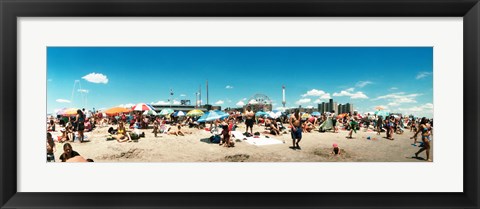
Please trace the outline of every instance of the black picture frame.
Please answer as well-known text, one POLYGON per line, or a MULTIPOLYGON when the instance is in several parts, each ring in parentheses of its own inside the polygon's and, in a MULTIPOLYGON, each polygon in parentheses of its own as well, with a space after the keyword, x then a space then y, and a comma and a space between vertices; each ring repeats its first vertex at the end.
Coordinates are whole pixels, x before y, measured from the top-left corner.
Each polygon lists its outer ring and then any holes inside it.
POLYGON ((0 208, 374 208, 479 208, 479 202, 479 165, 479 126, 478 97, 479 93, 480 5, 478 0, 345 0, 341 1, 329 0, 217 0, 106 0, 90 1, 68 0, 0 0, 1 27, 0 72, 1 95, 0 107, 0 208), (117 17, 119 16, 184 16, 193 17, 208 16, 289 17, 308 16, 351 17, 463 17, 464 49, 464 159, 464 192, 458 193, 25 193, 17 192, 17 131, 17 101, 17 17, 117 17))

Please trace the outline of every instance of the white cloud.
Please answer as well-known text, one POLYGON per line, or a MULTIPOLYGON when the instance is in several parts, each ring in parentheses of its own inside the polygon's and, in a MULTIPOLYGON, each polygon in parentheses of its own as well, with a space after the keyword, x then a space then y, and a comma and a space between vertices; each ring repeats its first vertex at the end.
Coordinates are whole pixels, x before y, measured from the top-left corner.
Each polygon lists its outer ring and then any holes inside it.
POLYGON ((419 72, 416 77, 417 80, 420 79, 424 78, 432 74, 431 72, 419 72))
POLYGON ((185 97, 187 95, 183 94, 180 94, 180 97, 185 97))
POLYGON ((389 106, 398 106, 401 104, 394 102, 392 102, 387 105, 389 106))
POLYGON ((321 103, 322 102, 321 99, 318 99, 313 102, 315 103, 321 103))
POLYGON ((355 86, 358 87, 362 88, 367 85, 372 84, 372 82, 370 81, 360 81, 358 82, 357 82, 355 86))
POLYGON ((180 101, 174 100, 173 99, 173 104, 176 105, 180 105, 182 103, 180 101))
POLYGON ((85 89, 78 89, 78 92, 87 93, 89 93, 89 90, 85 89))
POLYGON ((396 87, 391 87, 390 90, 398 90, 398 88, 396 87))
POLYGON ((247 103, 252 104, 258 104, 258 102, 254 99, 251 100, 247 103))
POLYGON ((71 103, 71 101, 70 100, 62 99, 57 99, 56 102, 63 103, 71 103))
POLYGON ((342 91, 339 93, 336 92, 332 95, 338 97, 345 96, 350 97, 352 99, 366 99, 369 97, 363 93, 363 92, 358 91, 360 92, 353 92, 354 90, 354 88, 349 88, 349 89, 342 91))
POLYGON ((118 107, 129 108, 130 108, 136 105, 137 104, 128 103, 130 104, 122 104, 118 105, 118 107))
POLYGON ((313 96, 319 96, 319 97, 324 95, 327 93, 321 90, 313 89, 308 91, 307 90, 306 94, 303 94, 302 97, 313 96))
POLYGON ((246 101, 247 99, 248 98, 243 98, 242 101, 246 101))
POLYGON ((309 109, 314 107, 310 105, 305 107, 308 108, 309 108, 309 109))
POLYGON ((299 105, 304 104, 310 103, 311 101, 311 99, 309 98, 303 98, 305 99, 301 99, 295 102, 295 103, 299 105))
POLYGON ((215 102, 216 105, 220 105, 225 103, 224 102, 223 100, 218 100, 219 101, 215 102))
POLYGON ((246 104, 242 101, 240 101, 235 104, 238 106, 243 106, 246 104))
POLYGON ((413 106, 405 108, 399 108, 399 110, 407 114, 412 114, 412 113, 416 114, 420 114, 425 116, 427 115, 431 116, 431 115, 433 112, 433 104, 431 103, 426 103, 426 104, 419 106, 413 106))
POLYGON ((235 87, 228 85, 224 88, 229 89, 233 89, 235 87))
POLYGON ((422 94, 410 94, 406 95, 404 92, 398 92, 400 93, 395 93, 389 94, 382 96, 378 97, 372 100, 376 100, 385 99, 393 103, 398 103, 396 104, 405 103, 414 103, 418 102, 414 99, 417 97, 421 95, 422 94))
POLYGON ((83 77, 81 77, 89 82, 96 83, 104 83, 104 84, 108 83, 108 79, 107 76, 100 73, 97 73, 93 72, 83 77))
POLYGON ((153 102, 150 104, 155 105, 168 105, 171 103, 164 101, 159 101, 157 102, 153 102))
POLYGON ((326 94, 321 96, 320 99, 331 99, 331 97, 329 93, 326 94))

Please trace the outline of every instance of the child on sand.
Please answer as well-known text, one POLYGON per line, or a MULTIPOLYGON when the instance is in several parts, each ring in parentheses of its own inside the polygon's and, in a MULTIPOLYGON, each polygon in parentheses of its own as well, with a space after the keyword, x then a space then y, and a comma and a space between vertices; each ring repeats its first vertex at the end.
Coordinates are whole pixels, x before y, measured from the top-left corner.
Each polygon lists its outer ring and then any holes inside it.
POLYGON ((339 148, 337 143, 334 143, 333 145, 333 149, 332 154, 337 155, 341 154, 340 153, 340 148, 339 148))

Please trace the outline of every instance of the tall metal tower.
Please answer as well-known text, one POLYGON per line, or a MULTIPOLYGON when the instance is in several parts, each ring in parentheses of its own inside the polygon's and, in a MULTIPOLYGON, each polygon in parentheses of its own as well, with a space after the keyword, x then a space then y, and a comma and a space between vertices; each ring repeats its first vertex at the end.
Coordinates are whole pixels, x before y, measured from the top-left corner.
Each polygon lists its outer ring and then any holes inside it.
POLYGON ((285 91, 285 85, 282 85, 282 102, 284 109, 286 104, 285 91))

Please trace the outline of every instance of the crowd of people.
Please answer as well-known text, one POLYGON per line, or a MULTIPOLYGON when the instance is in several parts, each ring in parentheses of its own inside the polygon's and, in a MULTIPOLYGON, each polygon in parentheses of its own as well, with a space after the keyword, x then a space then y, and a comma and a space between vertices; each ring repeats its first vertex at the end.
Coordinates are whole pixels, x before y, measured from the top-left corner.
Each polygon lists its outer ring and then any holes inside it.
MULTIPOLYGON (((402 134, 409 129, 413 134, 413 141, 412 146, 419 146, 420 150, 414 154, 416 158, 421 152, 426 151, 426 160, 430 162, 430 143, 433 125, 433 119, 421 118, 416 118, 412 116, 392 115, 383 116, 367 114, 361 115, 355 112, 338 115, 333 111, 314 116, 302 114, 298 109, 290 114, 283 114, 277 117, 269 115, 259 117, 248 105, 244 112, 234 111, 228 111, 226 116, 210 122, 198 122, 199 117, 176 117, 172 114, 160 116, 156 115, 145 115, 140 112, 134 112, 112 116, 107 116, 99 111, 92 113, 86 114, 84 110, 77 110, 76 116, 60 116, 56 118, 50 117, 47 121, 47 162, 55 161, 55 142, 64 143, 64 152, 59 160, 66 163, 70 159, 74 158, 79 162, 83 162, 78 153, 72 150, 71 142, 77 141, 81 143, 86 142, 84 131, 91 131, 99 126, 104 127, 109 126, 108 132, 110 136, 106 140, 115 140, 120 143, 134 141, 145 136, 145 129, 150 129, 156 138, 162 134, 180 136, 191 134, 193 132, 183 130, 182 127, 204 129, 212 132, 211 142, 217 143, 226 147, 234 147, 235 143, 232 132, 236 130, 240 124, 244 124, 245 128, 244 136, 252 136, 259 133, 252 132, 254 125, 265 127, 265 133, 277 136, 290 133, 292 144, 289 148, 295 150, 301 150, 300 143, 302 139, 302 134, 317 131, 322 133, 327 132, 339 133, 340 129, 348 132, 346 138, 353 139, 357 131, 374 131, 378 135, 385 131, 385 139, 394 140, 394 134, 402 134), (61 134, 55 141, 50 132, 55 132, 57 123, 60 127, 61 134), (419 133, 422 141, 417 140, 419 133)), ((332 153, 339 154, 338 144, 334 144, 332 153)))

